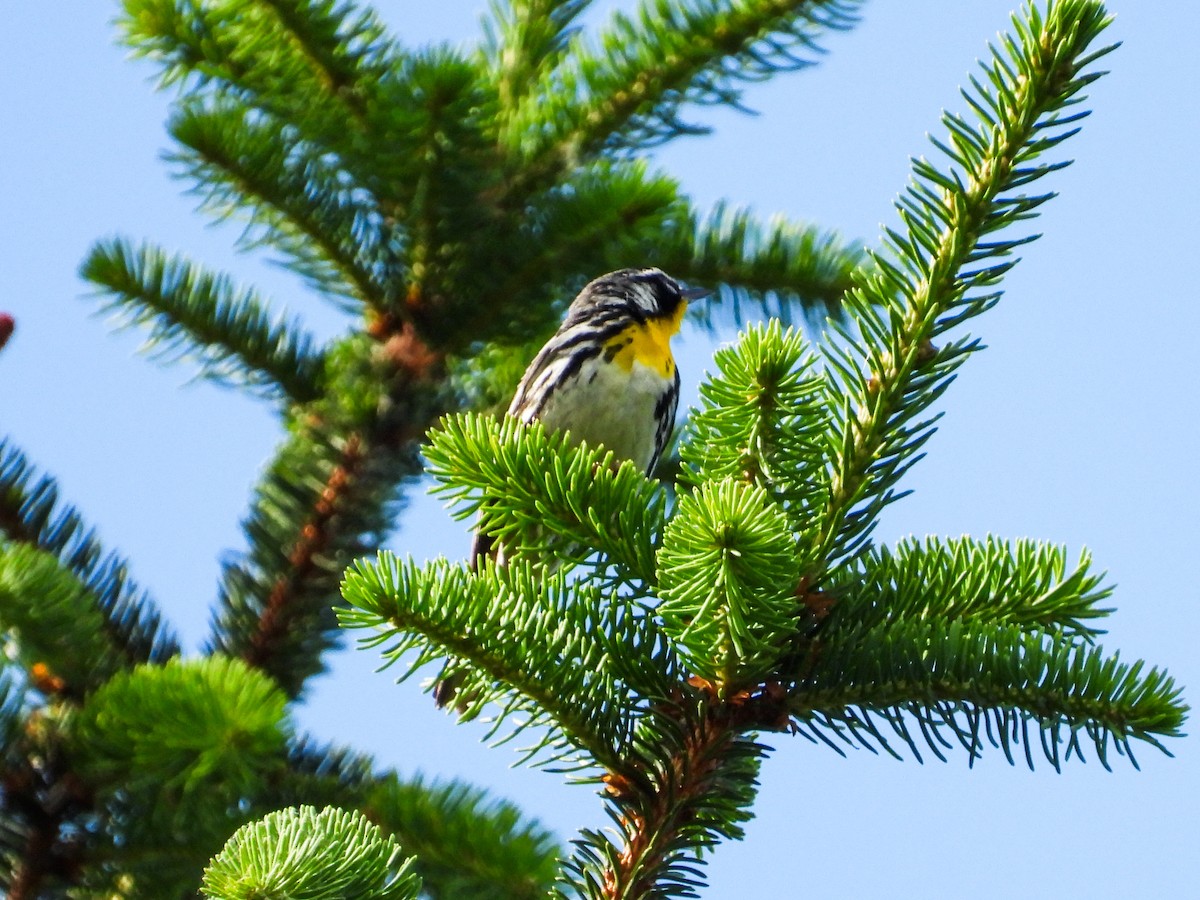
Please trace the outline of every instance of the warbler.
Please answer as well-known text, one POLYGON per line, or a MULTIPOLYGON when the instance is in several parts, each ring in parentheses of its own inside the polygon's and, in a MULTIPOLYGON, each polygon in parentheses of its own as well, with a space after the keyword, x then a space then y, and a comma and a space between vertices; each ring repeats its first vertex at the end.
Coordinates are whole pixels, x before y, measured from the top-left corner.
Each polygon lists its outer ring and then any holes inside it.
MULTIPOLYGON (((709 295, 711 290, 684 287, 658 268, 620 269, 589 282, 569 306, 561 326, 536 355, 521 380, 506 414, 524 422, 540 421, 548 430, 568 432, 572 442, 586 441, 590 446, 602 445, 619 459, 632 461, 648 475, 652 473, 674 428, 681 382, 669 342, 678 331, 689 301, 709 295)), ((492 539, 477 532, 469 559, 473 566, 492 549, 492 539)))
MULTIPOLYGON (((669 343, 679 329, 689 301, 710 295, 704 288, 685 288, 658 268, 626 269, 611 272, 588 283, 570 305, 559 328, 538 353, 524 373, 506 414, 525 422, 541 421, 549 430, 569 432, 570 441, 602 446, 620 459, 632 461, 648 475, 652 473, 665 448, 674 427, 680 392, 680 377, 669 343)), ((438 706, 451 702, 461 677, 446 670, 437 683, 433 692, 438 706)), ((493 538, 476 531, 469 559, 472 569, 495 548, 493 538)), ((500 551, 497 562, 505 562, 500 551)))

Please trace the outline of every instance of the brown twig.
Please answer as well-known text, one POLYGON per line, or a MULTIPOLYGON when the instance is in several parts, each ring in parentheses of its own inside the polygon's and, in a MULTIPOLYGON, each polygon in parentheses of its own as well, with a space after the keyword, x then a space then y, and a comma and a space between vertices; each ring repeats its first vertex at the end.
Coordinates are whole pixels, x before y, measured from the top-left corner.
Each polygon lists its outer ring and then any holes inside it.
POLYGON ((687 727, 682 749, 671 757, 665 772, 645 785, 653 792, 648 794, 632 780, 620 780, 621 789, 631 791, 640 802, 626 803, 625 826, 626 843, 615 859, 615 865, 604 874, 603 896, 615 900, 642 897, 652 890, 678 833, 694 816, 724 761, 724 751, 734 739, 735 733, 727 721, 707 717, 687 727))
MULTIPOLYGON (((378 415, 344 437, 336 462, 315 497, 310 514, 300 528, 287 556, 287 569, 276 577, 267 595, 256 626, 241 655, 252 666, 271 672, 277 651, 296 625, 293 613, 301 608, 296 601, 313 578, 327 576, 319 558, 344 535, 338 534, 338 518, 362 498, 354 496, 361 476, 384 455, 393 453, 421 437, 433 421, 432 414, 393 416, 389 421, 378 415)), ((412 406, 405 401, 439 378, 444 356, 427 345, 411 323, 392 316, 373 315, 365 326, 392 374, 389 389, 392 411, 412 406)))
POLYGON ((727 767, 737 750, 735 744, 745 731, 781 731, 790 728, 785 689, 777 683, 767 683, 722 701, 715 685, 695 677, 689 680, 690 689, 704 696, 704 713, 698 717, 686 711, 696 708, 682 702, 675 711, 658 710, 668 728, 677 728, 681 734, 680 749, 650 778, 611 772, 603 778, 608 793, 623 810, 625 844, 603 876, 603 896, 615 900, 631 900, 652 895, 673 850, 679 846, 680 831, 692 826, 719 788, 727 767))
POLYGON ((335 466, 318 497, 312 516, 302 527, 296 543, 288 556, 289 571, 277 579, 268 595, 256 629, 244 654, 245 661, 253 667, 268 668, 275 648, 291 626, 287 613, 299 585, 317 569, 316 556, 328 545, 332 520, 364 461, 361 437, 353 432, 345 441, 340 463, 335 466))

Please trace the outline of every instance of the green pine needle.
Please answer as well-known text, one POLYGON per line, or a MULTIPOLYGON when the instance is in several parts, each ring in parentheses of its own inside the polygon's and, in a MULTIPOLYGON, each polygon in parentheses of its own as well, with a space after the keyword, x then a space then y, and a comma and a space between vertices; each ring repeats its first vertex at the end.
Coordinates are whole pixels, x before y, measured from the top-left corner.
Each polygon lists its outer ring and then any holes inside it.
POLYGON ((541 75, 552 69, 568 47, 574 21, 591 4, 590 0, 491 0, 489 18, 484 20, 485 38, 483 53, 495 80, 502 110, 510 115, 541 75))
POLYGON ((842 339, 826 346, 832 403, 844 409, 830 448, 833 470, 824 520, 814 547, 830 564, 861 552, 882 508, 902 495, 895 485, 916 460, 937 419, 926 412, 948 386, 956 369, 980 343, 962 335, 938 346, 948 332, 992 307, 999 300, 997 285, 1015 262, 1007 257, 1032 236, 988 237, 1032 217, 1051 194, 1028 196, 1022 189, 1066 163, 1040 161, 1040 156, 1074 133, 1083 89, 1100 75, 1083 72, 1113 47, 1089 53, 1087 49, 1111 20, 1103 5, 1089 0, 1065 0, 1050 5, 1044 15, 1030 5, 1024 18, 1013 16, 1015 37, 1006 38, 981 67, 984 75, 965 96, 979 121, 947 113, 942 119, 951 134, 946 142, 935 142, 950 166, 944 172, 923 159, 914 161, 914 180, 896 206, 908 233, 886 230, 884 244, 845 301, 858 329, 840 329, 842 339))
POLYGON ((984 542, 967 537, 944 540, 931 537, 921 541, 911 539, 901 542, 894 551, 884 548, 874 550, 831 577, 828 589, 836 601, 833 616, 822 634, 862 632, 884 622, 963 620, 1016 625, 1088 639, 1103 632, 1088 623, 1112 612, 1098 605, 1112 595, 1112 587, 1101 586, 1105 575, 1091 572, 1091 555, 1083 551, 1075 568, 1068 568, 1065 548, 1028 540, 1006 542, 989 536, 984 542))
POLYGON ((1089 742, 1106 769, 1110 747, 1136 764, 1130 741, 1140 740, 1166 751, 1159 739, 1179 736, 1187 707, 1181 703, 1181 689, 1162 670, 1121 663, 1117 654, 1106 655, 1100 647, 1013 625, 982 623, 959 619, 881 623, 859 635, 815 643, 791 708, 802 733, 838 748, 834 741, 880 748, 899 758, 891 742, 901 742, 919 760, 915 731, 937 757, 945 760, 945 751, 961 745, 972 759, 981 753, 984 740, 1001 748, 1010 763, 1019 747, 1031 769, 1038 744, 1055 770, 1073 756, 1083 759, 1083 744, 1089 742))
POLYGON ((308 124, 324 118, 327 132, 363 117, 368 106, 363 97, 395 63, 395 49, 375 15, 340 0, 266 0, 251 4, 235 2, 178 3, 173 0, 125 0, 120 25, 125 43, 137 54, 159 63, 163 84, 191 82, 193 86, 218 85, 223 91, 275 106, 274 111, 300 117, 308 124), (270 38, 274 53, 254 52, 270 38))
POLYGON ((857 20, 854 13, 859 4, 850 0, 740 0, 734 4, 723 0, 647 0, 632 18, 619 11, 593 42, 576 37, 553 68, 544 72, 509 122, 503 141, 529 160, 593 155, 600 149, 645 149, 685 134, 705 133, 706 128, 683 121, 682 110, 691 105, 727 105, 742 109, 740 85, 813 65, 819 34, 850 28, 857 20))
POLYGON ((682 481, 695 485, 725 478, 737 478, 760 486, 787 514, 796 535, 811 529, 815 509, 824 495, 826 478, 821 440, 828 427, 823 378, 801 334, 790 328, 783 330, 778 321, 745 330, 735 345, 718 349, 713 358, 719 372, 706 378, 700 386, 701 408, 691 413, 681 441, 682 481))
MULTIPOLYGON (((322 654, 337 644, 339 631, 334 613, 342 572, 354 559, 378 546, 394 521, 399 483, 419 472, 419 462, 411 448, 386 441, 372 447, 367 429, 376 424, 382 386, 360 345, 371 345, 368 338, 357 336, 329 350, 327 372, 331 390, 323 400, 301 408, 290 424, 292 430, 256 487, 251 509, 242 527, 249 544, 247 551, 224 559, 217 606, 207 650, 255 660, 293 697, 300 693, 307 679, 323 669, 322 654), (297 575, 297 552, 308 555, 302 575, 297 575), (305 542, 306 529, 321 546, 305 542)), ((411 413, 430 418, 433 399, 415 389, 405 397, 411 413)))
POLYGON ((464 718, 474 718, 490 703, 500 706, 488 736, 507 728, 504 741, 534 726, 551 726, 526 753, 545 762, 577 760, 580 751, 607 768, 617 764, 619 748, 629 741, 640 699, 627 682, 631 671, 648 668, 618 661, 640 655, 658 667, 660 681, 670 683, 670 657, 658 660, 664 645, 650 622, 616 599, 606 605, 595 588, 567 585, 562 574, 548 575, 527 563, 473 572, 440 559, 422 567, 382 551, 375 563, 359 562, 348 572, 342 590, 349 609, 338 612, 343 628, 373 628, 377 634, 359 640, 364 647, 381 646, 388 663, 401 665, 404 679, 426 664, 450 655, 453 669, 463 672, 464 718))
MULTIPOLYGON (((125 658, 125 664, 166 661, 180 652, 176 638, 162 623, 155 601, 129 578, 127 562, 113 553, 105 552, 94 531, 86 527, 78 510, 59 503, 59 487, 53 478, 39 475, 23 454, 7 440, 0 440, 0 528, 8 541, 40 550, 55 558, 64 570, 74 575, 103 619, 102 628, 111 647, 125 658)), ((31 623, 40 617, 36 609, 41 600, 37 593, 19 589, 10 596, 12 621, 22 620, 31 623)), ((80 597, 73 586, 68 588, 55 576, 62 597, 80 597)))
POLYGON ((665 531, 659 557, 659 591, 663 600, 656 609, 667 635, 675 640, 678 651, 692 671, 716 684, 723 696, 765 680, 795 634, 797 621, 795 586, 800 575, 794 540, 787 517, 762 488, 736 480, 710 481, 693 493, 680 495, 677 511, 665 531))
POLYGON ((539 422, 526 425, 508 417, 502 420, 478 414, 447 416, 430 435, 425 452, 431 474, 440 484, 433 489, 455 505, 458 519, 481 515, 479 530, 495 537, 520 558, 545 562, 553 552, 572 563, 581 563, 600 550, 599 566, 612 570, 620 581, 652 585, 655 577, 655 543, 665 516, 665 497, 659 486, 627 462, 619 462, 604 448, 575 447, 566 433, 548 433, 539 422))
POLYGON ((171 361, 192 356, 199 362, 201 376, 215 381, 283 395, 295 403, 316 399, 322 389, 324 359, 311 336, 301 331, 297 323, 270 319, 264 304, 251 290, 235 288, 229 276, 212 274, 184 258, 170 256, 154 246, 136 246, 118 237, 94 245, 80 272, 109 297, 105 310, 121 315, 125 327, 142 326, 149 331, 144 348, 157 359, 171 361))
POLYGON ((415 854, 414 866, 432 897, 487 896, 502 900, 530 900, 545 896, 557 874, 560 849, 552 833, 525 818, 514 805, 491 798, 481 790, 458 782, 428 782, 420 778, 404 781, 389 776, 372 791, 368 802, 372 819, 395 838, 407 852, 415 854))
POLYGON ((814 325, 830 314, 842 316, 841 298, 852 285, 858 269, 865 261, 864 249, 856 242, 845 242, 832 231, 774 216, 764 222, 749 210, 718 204, 705 217, 692 210, 680 226, 666 231, 655 242, 654 259, 660 267, 688 283, 721 286, 718 299, 697 307, 695 317, 711 326, 725 308, 738 325, 750 317, 761 318, 763 313, 789 324, 798 304, 806 319, 814 325))
POLYGON ((339 299, 341 305, 356 309, 362 304, 384 307, 397 289, 398 272, 390 247, 391 238, 373 201, 355 188, 322 145, 302 140, 279 120, 247 110, 243 104, 223 98, 206 102, 195 98, 177 107, 168 126, 172 136, 182 148, 170 157, 184 175, 196 184, 207 212, 219 219, 250 217, 242 242, 247 248, 266 244, 286 254, 295 270, 326 296, 339 299))
POLYGON ((203 893, 214 900, 345 900, 350 897, 365 900, 418 900, 423 883, 413 870, 413 859, 404 859, 401 847, 359 812, 330 808, 319 810, 306 806, 278 811, 238 830, 204 872, 203 893))
POLYGON ((216 655, 194 660, 173 659, 163 666, 145 665, 116 675, 89 697, 80 711, 74 736, 76 748, 83 770, 98 784, 120 784, 120 790, 149 797, 168 796, 175 798, 169 817, 178 824, 192 816, 225 812, 226 805, 255 790, 263 776, 281 765, 287 733, 285 697, 271 679, 240 661, 216 655))
POLYGON ((76 575, 63 567, 54 556, 27 544, 0 545, 0 633, 11 631, 15 636, 14 646, 18 659, 28 672, 36 665, 44 666, 48 673, 64 682, 65 689, 78 696, 100 687, 122 666, 123 660, 106 633, 106 621, 95 596, 76 575))

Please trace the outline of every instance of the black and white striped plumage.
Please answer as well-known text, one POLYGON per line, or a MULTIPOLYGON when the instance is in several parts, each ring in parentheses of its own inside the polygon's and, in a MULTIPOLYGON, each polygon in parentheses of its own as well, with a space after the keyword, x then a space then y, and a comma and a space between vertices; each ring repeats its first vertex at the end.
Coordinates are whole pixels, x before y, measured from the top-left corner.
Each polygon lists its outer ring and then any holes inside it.
POLYGON ((649 474, 655 467, 673 428, 679 398, 679 375, 669 348, 670 337, 677 331, 688 300, 701 292, 685 290, 659 269, 621 269, 590 282, 569 307, 562 324, 530 364, 515 394, 507 414, 527 422, 540 420, 550 429, 570 431, 573 438, 593 445, 601 443, 619 457, 635 462, 649 474))

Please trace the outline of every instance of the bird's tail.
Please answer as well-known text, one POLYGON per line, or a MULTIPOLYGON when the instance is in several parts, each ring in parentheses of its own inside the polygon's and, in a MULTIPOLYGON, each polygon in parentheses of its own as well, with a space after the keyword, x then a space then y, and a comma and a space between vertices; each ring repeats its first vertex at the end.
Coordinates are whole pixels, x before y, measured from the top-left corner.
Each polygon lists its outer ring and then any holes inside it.
MULTIPOLYGON (((453 704, 460 713, 466 708, 463 698, 457 696, 466 674, 460 669, 456 671, 449 662, 443 669, 433 687, 433 695, 436 706, 441 710, 453 704)), ((467 562, 471 571, 477 571, 488 557, 492 555, 496 547, 495 538, 476 529, 467 562)))
POLYGON ((482 561, 492 554, 495 544, 495 538, 477 530, 474 533, 468 561, 468 565, 472 571, 478 571, 482 561))

